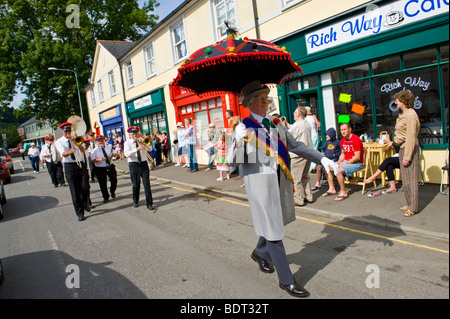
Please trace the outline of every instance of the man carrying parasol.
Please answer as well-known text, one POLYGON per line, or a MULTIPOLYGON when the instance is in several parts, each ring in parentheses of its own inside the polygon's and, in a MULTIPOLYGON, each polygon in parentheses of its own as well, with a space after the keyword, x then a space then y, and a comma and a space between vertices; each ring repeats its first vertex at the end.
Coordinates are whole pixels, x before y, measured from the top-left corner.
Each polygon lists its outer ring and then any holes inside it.
POLYGON ((255 233, 261 237, 250 257, 259 264, 260 270, 266 273, 271 273, 277 270, 280 288, 295 297, 309 297, 309 292, 297 284, 290 270, 289 265, 283 243, 285 225, 295 220, 295 212, 292 177, 289 171, 289 157, 288 152, 292 152, 303 158, 323 165, 328 171, 331 166, 336 174, 338 169, 336 164, 317 151, 296 140, 279 120, 267 115, 268 107, 268 94, 270 89, 256 80, 245 85, 242 90, 243 100, 242 105, 251 111, 251 115, 238 125, 234 131, 232 145, 227 159, 231 165, 241 165, 246 190, 255 233))

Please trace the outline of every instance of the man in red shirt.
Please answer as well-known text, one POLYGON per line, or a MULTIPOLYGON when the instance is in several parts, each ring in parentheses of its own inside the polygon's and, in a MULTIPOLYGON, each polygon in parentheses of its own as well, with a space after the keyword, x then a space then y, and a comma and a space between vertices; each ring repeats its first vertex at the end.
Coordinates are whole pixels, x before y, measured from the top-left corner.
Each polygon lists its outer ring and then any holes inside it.
MULTIPOLYGON (((345 182, 344 184, 345 177, 350 175, 362 169, 364 161, 364 153, 363 144, 360 138, 352 133, 352 129, 349 123, 343 123, 340 127, 340 131, 342 135, 341 146, 342 151, 337 163, 339 167, 337 178, 340 187, 340 191, 338 195, 335 199, 335 201, 341 201, 348 197, 348 195, 345 189, 345 182)), ((336 194, 336 192, 327 191, 327 192, 321 196, 327 196, 332 194, 336 194)), ((332 190, 334 187, 330 187, 332 190)))

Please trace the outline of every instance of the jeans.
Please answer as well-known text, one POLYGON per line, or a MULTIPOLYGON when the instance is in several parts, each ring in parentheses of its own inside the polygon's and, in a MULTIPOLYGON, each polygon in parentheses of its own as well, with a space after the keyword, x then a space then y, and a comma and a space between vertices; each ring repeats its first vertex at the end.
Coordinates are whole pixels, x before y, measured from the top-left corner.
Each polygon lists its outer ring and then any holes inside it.
POLYGON ((195 155, 195 151, 194 144, 189 144, 185 145, 188 147, 189 163, 189 166, 190 170, 198 170, 198 164, 195 155))

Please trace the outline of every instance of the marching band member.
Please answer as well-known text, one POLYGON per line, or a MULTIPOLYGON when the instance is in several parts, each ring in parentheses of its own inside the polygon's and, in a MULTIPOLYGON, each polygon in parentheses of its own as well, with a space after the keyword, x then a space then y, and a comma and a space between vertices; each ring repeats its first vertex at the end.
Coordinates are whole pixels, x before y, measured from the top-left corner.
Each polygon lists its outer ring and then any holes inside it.
MULTIPOLYGON (((95 148, 95 133, 91 131, 86 133, 88 136, 89 141, 92 142, 86 150, 87 152, 85 153, 90 155, 95 148)), ((88 164, 90 176, 90 179, 91 183, 95 182, 95 176, 96 178, 95 171, 95 166, 93 162, 91 160, 90 156, 88 156, 88 164)))
POLYGON ((65 186, 65 182, 64 177, 62 163, 61 161, 62 159, 54 143, 54 136, 50 135, 45 138, 46 144, 42 148, 41 153, 41 157, 42 161, 46 163, 47 169, 55 188, 59 186, 57 185, 65 186))
POLYGON ((90 208, 88 204, 89 198, 89 177, 85 158, 84 149, 82 145, 77 146, 71 139, 72 125, 70 122, 64 122, 59 127, 63 132, 63 136, 56 141, 55 145, 63 159, 63 164, 67 182, 68 182, 74 208, 79 221, 84 221, 84 211, 90 212, 90 208))
POLYGON ((140 188, 140 182, 141 178, 144 187, 146 200, 146 205, 149 210, 154 210, 153 201, 150 185, 149 178, 150 173, 145 150, 151 151, 152 147, 144 147, 142 144, 138 143, 138 138, 139 128, 136 126, 132 126, 127 130, 130 138, 124 144, 124 153, 127 158, 129 166, 130 175, 132 183, 133 203, 133 207, 138 207, 140 188))
POLYGON ((102 135, 98 135, 96 139, 97 147, 92 151, 91 156, 91 160, 95 166, 95 174, 97 178, 103 198, 103 202, 106 203, 109 199, 109 197, 114 198, 116 197, 115 192, 117 188, 117 174, 115 166, 112 162, 112 158, 118 156, 111 145, 105 145, 105 137, 102 135), (110 183, 110 189, 108 194, 107 183, 107 177, 109 177, 110 183))

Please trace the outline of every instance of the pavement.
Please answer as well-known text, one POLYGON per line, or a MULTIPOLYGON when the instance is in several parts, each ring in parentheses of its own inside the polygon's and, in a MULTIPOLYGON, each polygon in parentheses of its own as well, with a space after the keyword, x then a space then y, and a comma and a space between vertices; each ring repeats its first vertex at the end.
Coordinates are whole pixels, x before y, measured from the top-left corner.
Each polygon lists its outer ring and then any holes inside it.
MULTIPOLYGON (((410 217, 404 217, 400 207, 406 204, 405 196, 401 189, 401 183, 397 186, 399 192, 392 194, 369 198, 367 194, 382 189, 379 182, 376 187, 368 186, 364 195, 361 192, 363 186, 353 185, 345 185, 349 196, 345 200, 338 202, 334 201, 335 196, 322 197, 328 188, 327 182, 322 180, 322 187, 318 190, 313 192, 314 202, 300 207, 296 207, 296 213, 299 217, 304 212, 336 219, 371 225, 378 227, 412 233, 447 240, 449 239, 449 196, 440 194, 440 184, 426 184, 419 187, 419 195, 420 213, 410 217)), ((245 187, 239 187, 244 184, 242 178, 233 174, 231 180, 217 181, 219 174, 218 170, 205 171, 207 167, 199 164, 199 172, 190 173, 186 168, 169 163, 163 166, 152 169, 150 174, 151 180, 163 183, 171 183, 194 188, 200 191, 216 193, 243 200, 247 200, 245 187)), ((128 174, 129 170, 127 160, 115 160, 116 169, 119 173, 128 174)), ((310 174, 311 184, 313 187, 316 179, 315 174, 310 174)), ((449 192, 448 188, 443 191, 449 192)), ((335 180, 335 185, 339 188, 335 180)))

